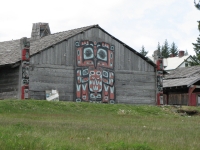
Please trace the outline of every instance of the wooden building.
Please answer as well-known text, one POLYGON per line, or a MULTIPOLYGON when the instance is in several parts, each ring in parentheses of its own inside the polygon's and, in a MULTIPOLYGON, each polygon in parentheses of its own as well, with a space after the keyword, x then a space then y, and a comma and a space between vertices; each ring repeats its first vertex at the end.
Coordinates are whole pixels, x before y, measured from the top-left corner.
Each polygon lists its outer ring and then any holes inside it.
POLYGON ((121 41, 108 33, 98 25, 94 25, 61 32, 52 34, 47 23, 33 23, 31 38, 24 38, 16 40, 0 42, 0 99, 13 98, 24 99, 28 98, 35 99, 46 99, 45 91, 54 89, 58 91, 60 100, 75 101, 95 101, 109 103, 147 104, 156 104, 156 68, 155 64, 121 41))
POLYGON ((175 70, 170 72, 170 74, 166 75, 163 81, 164 102, 164 104, 175 105, 184 105, 195 106, 200 105, 200 66, 195 66, 191 67, 179 68, 175 70))

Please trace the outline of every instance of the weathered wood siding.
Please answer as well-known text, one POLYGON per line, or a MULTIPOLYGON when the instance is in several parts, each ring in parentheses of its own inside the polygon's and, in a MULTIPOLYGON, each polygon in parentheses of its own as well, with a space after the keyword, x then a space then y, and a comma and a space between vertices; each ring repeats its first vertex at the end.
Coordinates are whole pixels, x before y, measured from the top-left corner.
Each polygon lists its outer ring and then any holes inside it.
POLYGON ((40 99, 45 99, 45 90, 53 89, 57 89, 59 92, 61 100, 74 100, 74 91, 75 86, 74 81, 74 70, 76 57, 75 54, 76 50, 75 45, 75 41, 88 40, 90 41, 105 42, 109 43, 115 46, 115 65, 114 63, 115 78, 116 102, 120 103, 143 104, 155 104, 155 95, 156 85, 154 67, 135 54, 113 38, 98 28, 93 28, 85 32, 77 35, 71 38, 41 52, 31 57, 30 63, 31 67, 30 72, 30 84, 31 98, 40 99))
POLYGON ((50 90, 55 89, 59 91, 60 100, 62 100, 73 101, 74 93, 74 42, 71 40, 67 41, 64 41, 45 50, 31 57, 30 62, 30 81, 29 85, 30 89, 30 97, 34 99, 46 99, 45 94, 45 90, 50 90))
POLYGON ((9 66, 5 67, 1 67, 0 70, 0 99, 6 99, 10 98, 14 99, 18 98, 19 94, 18 96, 19 82, 19 67, 14 68, 10 68, 9 66))
POLYGON ((188 93, 169 93, 169 100, 168 98, 169 103, 167 104, 172 105, 188 105, 188 101, 189 97, 188 98, 188 93))

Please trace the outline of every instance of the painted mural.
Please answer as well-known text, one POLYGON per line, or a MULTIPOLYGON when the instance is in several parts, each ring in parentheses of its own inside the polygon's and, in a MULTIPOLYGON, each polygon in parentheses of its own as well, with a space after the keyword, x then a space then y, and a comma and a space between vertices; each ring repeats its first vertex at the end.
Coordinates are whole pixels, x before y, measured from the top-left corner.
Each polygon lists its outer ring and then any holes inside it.
POLYGON ((91 102, 114 103, 115 101, 115 91, 114 80, 115 76, 114 71, 114 54, 115 48, 114 46, 104 42, 100 42, 92 41, 84 40, 86 41, 79 41, 75 42, 76 50, 76 76, 75 74, 76 80, 75 78, 76 84, 76 102, 82 102, 80 101, 91 102))
POLYGON ((29 46, 30 48, 30 43, 26 41, 26 38, 23 42, 23 47, 21 52, 22 56, 21 54, 22 64, 22 73, 21 88, 21 99, 28 99, 29 97, 29 65, 30 55, 30 51, 29 46))
POLYGON ((156 64, 157 66, 157 103, 158 105, 163 104, 163 58, 162 60, 160 56, 159 59, 158 59, 156 64))

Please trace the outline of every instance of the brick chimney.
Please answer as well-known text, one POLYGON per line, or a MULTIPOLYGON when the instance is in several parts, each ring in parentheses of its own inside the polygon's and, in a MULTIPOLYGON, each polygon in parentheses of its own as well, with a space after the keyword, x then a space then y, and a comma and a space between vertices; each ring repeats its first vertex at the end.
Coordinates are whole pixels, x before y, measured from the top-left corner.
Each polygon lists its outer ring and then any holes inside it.
POLYGON ((180 50, 179 53, 180 54, 177 56, 182 57, 184 56, 184 51, 180 50))
POLYGON ((49 24, 48 23, 44 23, 38 22, 40 23, 33 23, 31 36, 31 40, 36 40, 48 35, 51 34, 50 27, 49 29, 49 24))

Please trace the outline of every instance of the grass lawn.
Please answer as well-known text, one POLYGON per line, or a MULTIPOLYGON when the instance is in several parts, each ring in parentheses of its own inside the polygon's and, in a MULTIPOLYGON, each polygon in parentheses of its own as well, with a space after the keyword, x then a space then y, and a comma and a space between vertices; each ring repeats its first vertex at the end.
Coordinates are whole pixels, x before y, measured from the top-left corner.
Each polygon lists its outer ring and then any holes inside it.
MULTIPOLYGON (((53 102, 30 100, 20 101, 22 100, 2 100, 0 103, 0 150, 47 150, 101 150, 200 150, 200 116, 198 115, 191 116, 175 113, 176 108, 168 106, 162 107, 143 105, 103 104, 64 102, 53 102)), ((183 109, 194 109, 200 111, 200 107, 186 107, 183 109)))

